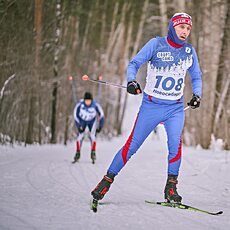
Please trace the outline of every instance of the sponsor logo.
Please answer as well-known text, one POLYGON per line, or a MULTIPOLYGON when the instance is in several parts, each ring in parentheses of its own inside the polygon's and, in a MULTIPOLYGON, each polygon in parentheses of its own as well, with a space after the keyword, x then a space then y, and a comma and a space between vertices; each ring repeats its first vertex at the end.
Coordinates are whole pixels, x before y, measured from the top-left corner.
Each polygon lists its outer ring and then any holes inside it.
POLYGON ((158 52, 157 55, 157 57, 161 59, 163 61, 174 61, 174 57, 172 55, 171 57, 171 52, 158 52))
POLYGON ((174 27, 180 24, 187 24, 191 26, 192 26, 192 21, 189 19, 184 18, 180 18, 178 19, 173 21, 173 27, 174 27))
POLYGON ((186 53, 190 53, 191 52, 191 48, 187 47, 186 47, 185 51, 186 53))
POLYGON ((158 90, 154 89, 153 92, 153 93, 164 96, 172 96, 177 97, 182 94, 180 93, 182 92, 177 93, 171 92, 162 92, 158 90))

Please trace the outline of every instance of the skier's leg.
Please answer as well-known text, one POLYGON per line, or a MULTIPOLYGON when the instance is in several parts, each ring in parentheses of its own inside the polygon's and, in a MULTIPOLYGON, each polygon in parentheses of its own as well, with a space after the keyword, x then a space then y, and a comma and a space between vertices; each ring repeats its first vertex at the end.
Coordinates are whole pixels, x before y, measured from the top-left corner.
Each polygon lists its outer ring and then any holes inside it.
POLYGON ((143 119, 142 113, 141 109, 140 112, 137 116, 133 129, 125 144, 117 153, 108 169, 108 172, 112 173, 116 176, 128 161, 136 152, 153 129, 153 124, 149 123, 147 123, 145 119, 143 119))
POLYGON ((132 131, 128 139, 125 144, 117 153, 108 169, 108 172, 112 173, 115 175, 117 175, 127 162, 136 152, 148 136, 157 125, 161 122, 162 118, 162 111, 154 104, 146 98, 144 97, 140 110, 138 114, 132 131))
POLYGON ((80 133, 79 132, 75 145, 76 143, 76 151, 74 159, 75 162, 79 160, 80 159, 80 155, 82 143, 84 138, 84 132, 80 133))
POLYGON ((181 136, 184 125, 184 111, 182 110, 176 113, 164 122, 164 125, 166 130, 168 142, 168 174, 171 175, 176 175, 176 177, 179 173, 179 171, 181 160, 182 145, 181 136))
POLYGON ((162 119, 162 112, 160 109, 156 109, 157 107, 153 102, 148 100, 148 96, 144 95, 141 107, 138 115, 136 119, 134 127, 128 139, 123 147, 118 151, 113 160, 105 176, 91 193, 94 199, 98 200, 102 199, 109 189, 115 177, 124 166, 131 157, 138 149, 147 137, 156 126, 162 119))
POLYGON ((94 164, 96 157, 96 131, 97 123, 96 118, 93 123, 89 125, 90 136, 91 146, 91 158, 94 164))
POLYGON ((124 166, 131 157, 138 149, 149 134, 152 130, 151 125, 146 125, 146 120, 142 120, 142 111, 140 110, 139 114, 138 114, 135 122, 134 127, 128 139, 123 147, 118 151, 113 160, 107 172, 107 173, 96 187, 91 193, 94 199, 99 200, 103 198, 104 196, 108 191, 110 187, 110 186, 114 180, 114 178, 124 166))
POLYGON ((178 183, 177 179, 181 162, 182 145, 182 141, 181 137, 182 131, 184 124, 184 112, 182 108, 179 108, 179 111, 171 116, 171 117, 164 122, 165 128, 167 133, 168 143, 168 152, 169 150, 168 159, 168 178, 166 184, 164 194, 165 192, 165 199, 166 199, 171 202, 181 202, 182 198, 177 192, 176 184, 178 183))

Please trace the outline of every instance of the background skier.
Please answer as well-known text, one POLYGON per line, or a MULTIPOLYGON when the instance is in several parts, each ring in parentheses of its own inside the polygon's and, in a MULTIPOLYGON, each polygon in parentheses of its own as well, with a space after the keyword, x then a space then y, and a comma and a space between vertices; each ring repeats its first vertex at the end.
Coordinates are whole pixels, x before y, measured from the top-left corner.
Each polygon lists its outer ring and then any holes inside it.
POLYGON ((194 109, 199 107, 202 90, 202 84, 201 73, 195 49, 187 42, 188 37, 192 28, 192 17, 185 13, 176 13, 171 19, 168 28, 168 35, 165 37, 157 37, 150 40, 145 45, 130 62, 127 69, 127 91, 131 94, 140 94, 142 91, 140 86, 136 80, 136 75, 141 65, 148 61, 146 84, 144 90, 142 103, 132 131, 124 146, 118 151, 108 169, 107 173, 98 185, 91 193, 95 201, 102 199, 108 190, 115 177, 131 157, 139 148, 147 137, 155 128, 159 123, 163 122, 167 133, 168 143, 168 175, 164 192, 164 196, 167 201, 172 202, 181 203, 182 197, 178 194, 176 184, 178 183, 177 179, 181 162, 182 142, 181 136, 184 123, 184 112, 183 93, 186 71, 188 71, 191 79, 193 95, 189 103, 190 107, 194 109))
POLYGON ((86 128, 88 127, 89 131, 89 136, 91 143, 91 158, 93 163, 95 162, 96 156, 96 133, 99 133, 103 127, 104 123, 104 113, 101 107, 93 98, 92 94, 89 92, 85 92, 84 97, 84 98, 79 101, 76 105, 74 109, 74 117, 76 126, 78 130, 78 134, 76 142, 76 152, 73 163, 77 162, 80 158, 80 152, 85 133, 86 128))

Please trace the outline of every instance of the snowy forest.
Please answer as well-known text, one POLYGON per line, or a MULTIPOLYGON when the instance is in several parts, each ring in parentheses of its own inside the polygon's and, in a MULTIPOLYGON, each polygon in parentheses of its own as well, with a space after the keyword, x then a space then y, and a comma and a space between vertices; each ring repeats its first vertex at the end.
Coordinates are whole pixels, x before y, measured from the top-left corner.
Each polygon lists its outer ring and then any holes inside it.
MULTIPOLYGON (((0 68, 0 143, 15 142, 30 144, 37 143, 66 143, 76 137, 73 116, 73 110, 77 101, 82 98, 85 91, 91 91, 96 99, 104 109, 106 122, 101 135, 109 138, 122 134, 122 129, 124 114, 130 112, 126 110, 128 95, 125 90, 83 81, 82 76, 86 74, 95 79, 101 77, 105 81, 126 85, 126 68, 129 61, 147 41, 153 37, 166 35, 169 20, 175 12, 187 12, 193 17, 193 28, 189 41, 196 49, 201 67, 203 80, 203 94, 200 108, 195 110, 190 109, 186 111, 184 134, 184 143, 188 145, 199 145, 206 150, 213 139, 223 139, 223 148, 230 150, 230 25, 230 0, 192 0, 188 1, 182 0, 54 0, 47 1, 41 0, 0 0, 0 68)), ((185 105, 190 99, 192 94, 190 80, 187 75, 185 91, 185 105)), ((138 74, 137 79, 144 87, 146 66, 142 66, 138 74)))

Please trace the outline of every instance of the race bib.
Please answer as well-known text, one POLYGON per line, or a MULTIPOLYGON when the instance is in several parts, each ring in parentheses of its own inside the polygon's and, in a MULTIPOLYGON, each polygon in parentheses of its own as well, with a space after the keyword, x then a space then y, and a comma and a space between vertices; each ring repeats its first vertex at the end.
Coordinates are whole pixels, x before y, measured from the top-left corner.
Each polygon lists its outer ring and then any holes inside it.
POLYGON ((164 69, 163 67, 159 68, 155 67, 149 63, 148 62, 147 72, 146 85, 144 90, 147 94, 155 97, 160 99, 173 100, 177 100, 181 98, 183 94, 184 86, 184 81, 187 69, 191 66, 192 62, 188 62, 188 60, 185 61, 181 61, 177 64, 179 65, 166 66, 164 69))
POLYGON ((83 107, 81 107, 79 115, 80 116, 82 120, 86 121, 90 121, 94 119, 96 116, 96 110, 93 108, 86 109, 83 107))

